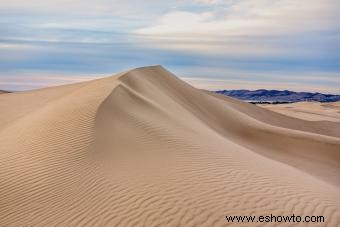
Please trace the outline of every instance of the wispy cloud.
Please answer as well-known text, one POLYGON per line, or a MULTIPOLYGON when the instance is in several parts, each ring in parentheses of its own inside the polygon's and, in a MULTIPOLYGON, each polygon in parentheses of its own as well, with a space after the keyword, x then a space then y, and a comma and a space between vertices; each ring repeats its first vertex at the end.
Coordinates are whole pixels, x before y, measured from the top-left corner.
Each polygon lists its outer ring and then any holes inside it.
POLYGON ((220 79, 250 81, 256 81, 266 83, 284 83, 287 87, 291 83, 307 83, 311 85, 321 84, 337 88, 340 69, 340 34, 339 17, 340 3, 336 0, 311 0, 307 2, 291 0, 183 0, 168 1, 150 0, 145 1, 137 0, 34 0, 30 1, 14 0, 8 1, 0 0, 0 78, 1 86, 9 86, 8 74, 12 78, 17 78, 17 85, 19 89, 31 88, 36 84, 54 84, 52 79, 39 83, 51 75, 64 74, 85 75, 89 73, 107 75, 111 73, 139 66, 161 64, 180 75, 213 78, 218 74, 220 79), (23 72, 28 73, 47 72, 38 79, 20 76, 23 72), (29 78, 34 81, 30 86, 18 83, 29 78), (317 76, 312 76, 312 72, 318 72, 317 76), (320 79, 304 80, 311 77, 320 79), (3 82, 6 77, 7 85, 3 82), (222 73, 226 71, 234 73, 222 73))
MULTIPOLYGON (((267 55, 280 54, 310 54, 310 50, 304 46, 300 47, 301 41, 304 40, 311 43, 311 47, 321 39, 325 38, 329 39, 327 31, 339 32, 339 24, 337 21, 340 17, 336 9, 340 9, 340 4, 334 0, 311 0, 307 2, 291 0, 279 0, 275 1, 267 0, 259 0, 255 1, 251 0, 227 1, 218 1, 200 0, 201 3, 223 5, 228 3, 228 7, 217 10, 200 12, 180 11, 171 11, 157 20, 153 25, 142 28, 135 31, 138 34, 145 35, 145 39, 150 39, 157 44, 157 48, 164 48, 189 51, 188 50, 220 54, 238 55, 251 54, 267 55)), ((329 45, 335 45, 339 44, 339 40, 333 40, 329 45)))
POLYGON ((212 68, 204 67, 197 67, 194 69, 181 70, 180 74, 183 79, 195 86, 202 89, 214 90, 229 89, 247 89, 251 90, 264 88, 271 89, 287 89, 299 91, 309 91, 328 92, 340 94, 340 72, 305 71, 272 71, 233 70, 226 68, 220 68, 216 67, 212 68))

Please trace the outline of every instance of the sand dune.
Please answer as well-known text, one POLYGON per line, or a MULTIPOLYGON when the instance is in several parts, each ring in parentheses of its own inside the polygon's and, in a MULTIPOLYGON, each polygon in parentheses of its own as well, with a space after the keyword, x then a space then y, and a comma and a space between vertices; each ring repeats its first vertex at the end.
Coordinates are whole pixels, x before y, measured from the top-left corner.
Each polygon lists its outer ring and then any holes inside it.
MULTIPOLYGON (((196 89, 185 83, 160 66, 136 69, 94 81, 27 92, 0 95, 0 226, 229 226, 225 215, 324 215, 326 223, 313 223, 313 226, 340 226, 340 123, 328 121, 307 121, 287 116, 249 104, 196 89)), ((254 226, 274 226, 276 223, 253 223, 254 226)))

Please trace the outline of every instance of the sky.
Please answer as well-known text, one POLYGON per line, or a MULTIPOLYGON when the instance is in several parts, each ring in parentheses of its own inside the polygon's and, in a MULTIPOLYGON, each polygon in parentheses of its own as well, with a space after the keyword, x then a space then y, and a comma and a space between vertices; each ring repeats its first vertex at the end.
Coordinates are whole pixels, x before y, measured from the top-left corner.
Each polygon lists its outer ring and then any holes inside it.
POLYGON ((340 12, 340 0, 310 0, 306 1, 290 0, 174 0, 170 1, 150 0, 19 0, 0 0, 0 90, 27 90, 93 79, 109 75, 132 68, 150 65, 162 65, 181 78, 197 87, 211 90, 226 89, 286 89, 300 91, 316 91, 330 93, 340 93, 340 12))

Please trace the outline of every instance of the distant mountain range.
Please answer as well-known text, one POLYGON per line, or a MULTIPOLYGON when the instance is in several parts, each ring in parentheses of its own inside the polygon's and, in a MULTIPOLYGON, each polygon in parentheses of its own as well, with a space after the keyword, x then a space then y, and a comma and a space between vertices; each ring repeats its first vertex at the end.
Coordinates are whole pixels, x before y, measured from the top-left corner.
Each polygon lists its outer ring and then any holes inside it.
POLYGON ((331 102, 340 101, 340 95, 324 94, 320 93, 302 92, 297 92, 286 90, 282 91, 278 90, 271 90, 262 89, 253 91, 247 90, 223 90, 215 91, 216 93, 221 94, 239 99, 249 102, 254 103, 271 103, 275 104, 280 103, 289 103, 305 101, 331 102))

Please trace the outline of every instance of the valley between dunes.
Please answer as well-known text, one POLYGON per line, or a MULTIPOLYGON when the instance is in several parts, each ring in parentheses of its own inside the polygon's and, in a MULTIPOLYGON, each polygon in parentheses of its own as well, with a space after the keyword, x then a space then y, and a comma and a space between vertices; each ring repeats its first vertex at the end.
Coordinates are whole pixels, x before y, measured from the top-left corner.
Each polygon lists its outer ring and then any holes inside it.
POLYGON ((160 66, 154 66, 135 69, 109 77, 92 81, 31 91, 5 94, 0 94, 0 226, 226 226, 230 225, 241 226, 340 226, 340 122, 326 121, 308 121, 287 116, 241 101, 193 88, 160 66), (324 215, 326 223, 228 223, 226 215, 271 215, 324 215))

